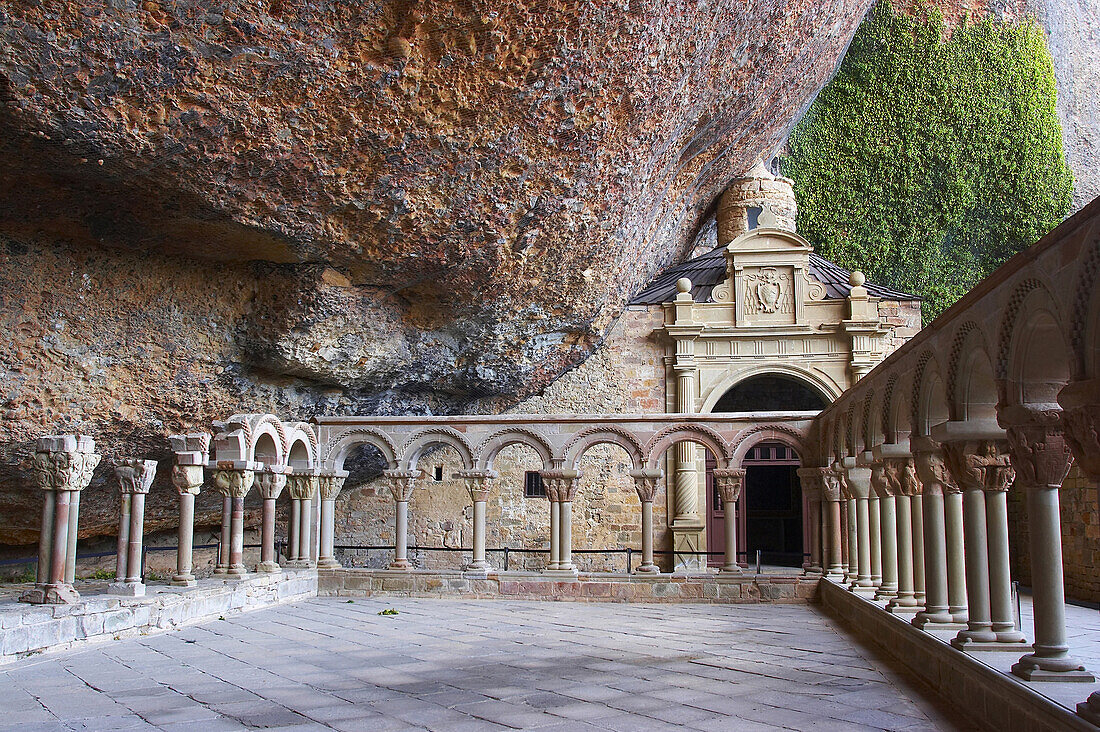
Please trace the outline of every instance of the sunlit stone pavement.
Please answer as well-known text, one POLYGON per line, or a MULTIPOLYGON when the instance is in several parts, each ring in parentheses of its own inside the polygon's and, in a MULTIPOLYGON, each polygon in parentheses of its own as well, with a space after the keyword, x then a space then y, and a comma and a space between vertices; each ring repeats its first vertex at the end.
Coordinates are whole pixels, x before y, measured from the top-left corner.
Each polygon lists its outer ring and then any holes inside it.
POLYGON ((531 602, 321 598, 232 617, 166 634, 102 643, 78 652, 41 656, 0 669, 0 730, 115 729, 186 729, 192 732, 235 729, 440 730, 454 731, 507 729, 644 731, 677 729, 736 731, 761 729, 838 730, 892 729, 901 730, 960 729, 956 716, 843 633, 814 608, 803 606, 632 605, 531 602), (377 614, 390 606, 400 611, 395 617, 377 614))

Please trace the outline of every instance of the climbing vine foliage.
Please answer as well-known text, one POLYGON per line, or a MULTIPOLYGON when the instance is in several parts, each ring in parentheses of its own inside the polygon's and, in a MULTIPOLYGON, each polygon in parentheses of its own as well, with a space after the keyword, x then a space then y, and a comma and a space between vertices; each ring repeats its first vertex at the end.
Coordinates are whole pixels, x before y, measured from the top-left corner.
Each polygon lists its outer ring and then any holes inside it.
POLYGON ((874 281, 925 297, 925 319, 935 317, 1009 257, 1030 245, 1059 223, 1069 211, 1073 180, 1064 158, 1052 63, 1041 28, 1033 21, 963 23, 948 35, 940 13, 919 8, 914 15, 897 14, 887 2, 879 2, 861 25, 838 71, 791 135, 789 155, 782 161, 784 172, 794 180, 799 206, 798 227, 822 255, 852 269, 861 269, 874 281))

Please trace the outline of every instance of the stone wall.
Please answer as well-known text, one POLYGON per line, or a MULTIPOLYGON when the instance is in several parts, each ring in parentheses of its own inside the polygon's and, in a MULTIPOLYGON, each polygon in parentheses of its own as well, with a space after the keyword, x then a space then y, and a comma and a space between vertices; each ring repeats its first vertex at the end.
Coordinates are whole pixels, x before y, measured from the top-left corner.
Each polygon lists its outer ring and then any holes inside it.
MULTIPOLYGON (((1068 599, 1087 602, 1100 602, 1100 512, 1098 508, 1096 491, 1074 465, 1059 494, 1061 508, 1063 561, 1065 580, 1065 592, 1068 599)), ((1013 577, 1027 587, 1031 581, 1029 540, 1026 510, 1026 497, 1023 491, 1014 487, 1009 492, 1009 522, 1013 577)))
MULTIPOLYGON (((564 375, 539 394, 519 404, 512 412, 542 414, 569 413, 651 413, 665 410, 663 347, 654 331, 664 323, 660 307, 628 308, 602 345, 584 364, 564 375)), ((582 476, 572 515, 574 549, 640 549, 640 505, 629 472, 633 467, 626 453, 617 447, 600 445, 587 452, 580 465, 582 476)), ((501 477, 494 483, 487 507, 487 547, 542 550, 537 554, 511 554, 509 569, 541 569, 546 563, 549 538, 549 504, 545 498, 524 498, 524 473, 542 467, 534 452, 519 445, 504 448, 494 464, 501 477)), ((419 467, 424 470, 409 505, 409 540, 411 546, 469 548, 472 541, 472 505, 462 482, 451 477, 461 466, 457 453, 444 447, 422 458, 419 467), (437 465, 442 467, 443 480, 434 480, 437 465)), ((393 505, 385 479, 379 477, 356 486, 347 483, 336 504, 336 543, 351 545, 390 545, 394 542, 393 505)), ((434 569, 457 569, 469 558, 468 553, 409 550, 417 566, 434 569)), ((625 570, 626 557, 621 554, 580 554, 573 557, 578 569, 596 571, 625 570)), ((667 528, 666 487, 662 484, 654 504, 655 549, 671 550, 671 538, 667 528)), ((382 550, 358 552, 346 551, 340 556, 343 564, 378 568, 389 563, 390 553, 382 550)), ((502 554, 490 551, 490 563, 500 568, 502 554)))

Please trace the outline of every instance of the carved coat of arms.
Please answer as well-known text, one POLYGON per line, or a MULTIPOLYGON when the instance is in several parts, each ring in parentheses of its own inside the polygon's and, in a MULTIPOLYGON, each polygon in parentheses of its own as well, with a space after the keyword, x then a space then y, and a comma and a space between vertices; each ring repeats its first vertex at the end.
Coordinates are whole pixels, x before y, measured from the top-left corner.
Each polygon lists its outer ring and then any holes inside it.
POLYGON ((765 267, 747 275, 746 309, 750 314, 765 313, 790 312, 790 305, 791 297, 789 276, 782 276, 775 267, 765 267))

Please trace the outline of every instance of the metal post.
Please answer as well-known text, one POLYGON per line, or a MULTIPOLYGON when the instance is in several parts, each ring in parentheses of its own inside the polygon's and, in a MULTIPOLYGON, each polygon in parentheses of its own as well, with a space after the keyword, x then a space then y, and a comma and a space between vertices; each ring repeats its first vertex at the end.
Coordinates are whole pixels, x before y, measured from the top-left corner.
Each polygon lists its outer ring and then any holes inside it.
POLYGON ((761 571, 761 550, 756 550, 756 574, 760 575, 761 571))
POLYGON ((1015 626, 1015 630, 1022 631, 1021 604, 1019 588, 1019 581, 1013 581, 1011 585, 1015 611, 1014 616, 1015 626))
POLYGON ((627 566, 627 574, 631 574, 632 556, 632 548, 628 547, 626 548, 627 566))
POLYGON ((504 571, 508 571, 509 567, 509 549, 506 545, 503 549, 504 556, 504 560, 503 565, 504 571))

